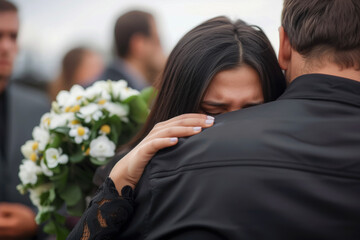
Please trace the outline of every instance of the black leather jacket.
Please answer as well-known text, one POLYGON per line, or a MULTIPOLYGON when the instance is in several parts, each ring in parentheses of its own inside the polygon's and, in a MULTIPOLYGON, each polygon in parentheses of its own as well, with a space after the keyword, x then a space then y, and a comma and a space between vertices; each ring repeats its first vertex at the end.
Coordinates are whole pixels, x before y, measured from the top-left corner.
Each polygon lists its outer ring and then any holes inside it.
POLYGON ((135 214, 118 239, 277 239, 314 239, 339 240, 360 239, 360 82, 328 75, 313 74, 302 76, 292 82, 282 97, 274 102, 251 108, 222 115, 216 118, 216 124, 202 133, 187 139, 182 139, 176 147, 162 151, 151 161, 136 189, 135 198, 135 214))

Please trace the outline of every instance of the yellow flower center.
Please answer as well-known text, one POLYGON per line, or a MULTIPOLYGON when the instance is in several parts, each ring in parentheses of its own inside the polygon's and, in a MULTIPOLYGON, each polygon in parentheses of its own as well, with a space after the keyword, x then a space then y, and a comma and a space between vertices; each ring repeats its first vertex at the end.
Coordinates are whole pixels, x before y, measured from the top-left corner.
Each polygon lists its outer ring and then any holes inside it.
POLYGON ((45 124, 50 125, 51 121, 50 118, 46 118, 45 120, 44 118, 44 123, 47 123, 45 124))
POLYGON ((66 113, 70 112, 71 108, 72 107, 68 106, 65 108, 65 112, 68 112, 66 113))
POLYGON ((82 99, 82 96, 79 96, 75 99, 78 100, 82 99))
POLYGON ((90 148, 88 148, 85 152, 86 157, 87 156, 90 155, 90 148))
POLYGON ((83 136, 85 133, 85 129, 82 127, 78 127, 77 132, 79 136, 83 136))
POLYGON ((39 146, 38 142, 34 142, 32 146, 32 150, 34 151, 38 149, 38 144, 39 146))
POLYGON ((102 132, 106 134, 109 134, 111 130, 110 126, 108 125, 103 125, 100 130, 102 132))
POLYGON ((80 121, 78 120, 73 120, 72 119, 71 124, 75 125, 80 123, 80 121))
POLYGON ((38 158, 37 154, 35 153, 31 153, 30 158, 31 161, 36 162, 36 161, 38 158))
POLYGON ((78 112, 80 109, 80 105, 76 105, 69 110, 72 112, 78 112))
POLYGON ((98 104, 100 105, 104 105, 106 102, 106 100, 104 99, 100 99, 102 100, 99 100, 98 104))

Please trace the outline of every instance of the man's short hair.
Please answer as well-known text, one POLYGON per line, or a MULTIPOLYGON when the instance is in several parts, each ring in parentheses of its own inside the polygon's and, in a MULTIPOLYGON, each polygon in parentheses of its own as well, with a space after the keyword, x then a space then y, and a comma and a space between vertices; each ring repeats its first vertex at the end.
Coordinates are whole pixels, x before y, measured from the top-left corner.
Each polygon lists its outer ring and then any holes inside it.
POLYGON ((17 12, 18 10, 16 6, 12 3, 8 1, 4 0, 0 0, 0 12, 6 12, 10 11, 17 12))
POLYGON ((118 18, 115 27, 115 44, 117 55, 124 58, 128 56, 129 52, 129 47, 131 38, 136 34, 140 34, 149 37, 151 34, 151 28, 150 21, 154 17, 149 13, 141 11, 131 11, 126 13, 118 18))
POLYGON ((287 34, 292 47, 305 58, 319 58, 328 57, 330 61, 338 65, 343 68, 350 68, 354 67, 360 69, 360 0, 284 0, 282 16, 282 25, 287 34))

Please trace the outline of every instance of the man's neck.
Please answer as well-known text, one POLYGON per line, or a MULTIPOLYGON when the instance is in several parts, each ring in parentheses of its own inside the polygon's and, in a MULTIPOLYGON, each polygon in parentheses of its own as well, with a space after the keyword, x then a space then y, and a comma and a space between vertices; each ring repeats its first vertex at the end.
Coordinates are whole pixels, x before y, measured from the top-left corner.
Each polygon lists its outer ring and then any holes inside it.
POLYGON ((322 74, 331 75, 344 78, 352 79, 352 80, 360 82, 360 70, 359 70, 355 68, 342 68, 339 66, 331 62, 320 64, 318 66, 313 62, 306 62, 303 58, 299 57, 300 55, 295 59, 295 57, 291 69, 287 73, 287 79, 290 79, 290 83, 291 82, 296 78, 302 75, 309 74, 322 74))
POLYGON ((325 67, 317 70, 318 71, 312 73, 315 73, 331 75, 354 80, 360 82, 360 71, 352 68, 346 69, 340 69, 339 66, 336 65, 330 66, 329 65, 325 67))

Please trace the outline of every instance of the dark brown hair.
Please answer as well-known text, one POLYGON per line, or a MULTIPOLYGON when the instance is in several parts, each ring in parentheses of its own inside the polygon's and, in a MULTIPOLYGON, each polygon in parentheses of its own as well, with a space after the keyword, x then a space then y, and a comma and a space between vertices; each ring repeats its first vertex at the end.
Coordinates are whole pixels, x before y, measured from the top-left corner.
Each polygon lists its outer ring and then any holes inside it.
POLYGON ((12 11, 17 12, 18 10, 16 6, 12 3, 8 1, 4 0, 0 0, 0 12, 5 12, 12 11))
POLYGON ((150 21, 154 17, 149 13, 141 11, 130 11, 119 17, 116 22, 115 27, 114 33, 115 37, 115 45, 116 51, 118 56, 124 58, 129 54, 129 47, 131 39, 134 35, 139 34, 148 37, 151 35, 151 30, 150 21))
POLYGON ((130 148, 134 146, 145 137, 156 124, 182 114, 189 113, 195 113, 200 111, 200 105, 208 87, 214 76, 221 71, 236 68, 246 64, 256 70, 259 75, 262 87, 265 102, 276 100, 285 91, 286 85, 284 76, 280 68, 274 51, 268 39, 262 30, 258 27, 247 24, 240 20, 233 22, 225 17, 218 17, 209 20, 196 27, 186 34, 177 44, 170 55, 160 80, 158 95, 149 117, 143 129, 130 145, 130 148))
POLYGON ((282 25, 289 38, 292 47, 303 56, 307 58, 315 58, 330 57, 331 61, 344 68, 349 68, 356 67, 360 69, 360 0, 284 0, 282 16, 282 25))
POLYGON ((50 86, 50 94, 51 100, 55 100, 56 96, 60 90, 68 90, 74 85, 75 81, 74 76, 75 78, 76 71, 77 71, 85 56, 88 52, 91 52, 91 50, 85 47, 76 47, 67 52, 63 58, 61 65, 61 72, 59 76, 50 86))

